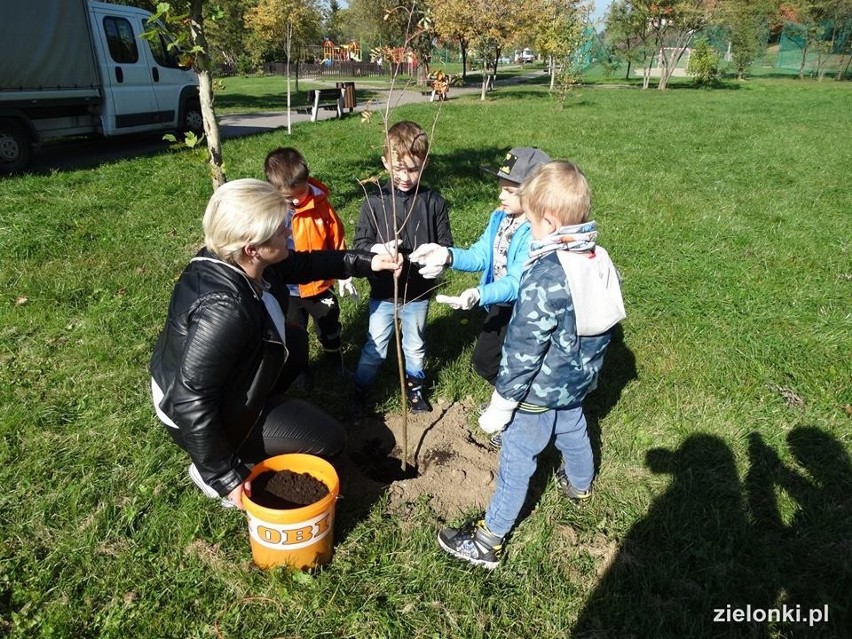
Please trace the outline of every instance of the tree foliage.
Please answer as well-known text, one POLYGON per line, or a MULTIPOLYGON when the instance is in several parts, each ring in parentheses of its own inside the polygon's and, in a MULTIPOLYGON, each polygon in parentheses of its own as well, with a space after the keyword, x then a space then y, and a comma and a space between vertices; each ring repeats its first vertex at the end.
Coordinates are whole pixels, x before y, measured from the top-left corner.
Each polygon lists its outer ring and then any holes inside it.
POLYGON ((739 79, 743 79, 748 70, 766 46, 770 32, 769 25, 776 20, 778 7, 775 0, 728 0, 720 6, 719 21, 730 33, 731 61, 739 79))
POLYGON ((590 10, 589 5, 581 0, 537 0, 538 8, 530 17, 528 24, 530 39, 538 53, 548 56, 550 62, 551 90, 556 92, 563 103, 570 90, 579 83, 583 68, 583 51, 585 46, 586 32, 590 10))
POLYGON ((712 47, 706 38, 699 38, 696 42, 692 50, 687 67, 687 73, 692 76, 695 84, 700 86, 708 87, 718 83, 720 75, 720 56, 712 47))
POLYGON ((245 25, 249 35, 247 44, 252 56, 257 63, 273 60, 285 60, 287 56, 285 36, 288 32, 288 27, 292 29, 292 45, 293 49, 310 44, 318 44, 321 40, 321 31, 322 13, 317 0, 259 0, 256 5, 247 10, 244 17, 245 25))
POLYGON ((608 29, 612 26, 613 32, 625 42, 632 40, 635 44, 632 49, 643 56, 644 76, 643 89, 649 86, 652 65, 657 61, 660 77, 657 89, 665 89, 677 65, 697 33, 714 20, 718 5, 724 0, 621 0, 617 9, 610 11, 607 22, 608 29))
POLYGON ((456 42, 459 46, 462 59, 462 80, 465 81, 467 76, 467 62, 471 33, 469 27, 473 19, 475 7, 467 0, 430 0, 429 4, 434 17, 436 34, 441 38, 448 41, 456 42))

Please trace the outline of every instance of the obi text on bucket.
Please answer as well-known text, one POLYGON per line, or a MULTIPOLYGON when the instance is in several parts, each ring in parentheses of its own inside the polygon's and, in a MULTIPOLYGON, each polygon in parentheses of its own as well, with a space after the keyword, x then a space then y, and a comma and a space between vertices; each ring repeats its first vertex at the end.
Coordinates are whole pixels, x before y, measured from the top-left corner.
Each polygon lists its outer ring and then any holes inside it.
POLYGON ((248 520, 250 535, 258 543, 269 548, 281 548, 293 550, 308 546, 324 538, 330 531, 330 512, 324 512, 313 519, 304 521, 297 524, 277 525, 266 521, 262 521, 249 514, 248 520))

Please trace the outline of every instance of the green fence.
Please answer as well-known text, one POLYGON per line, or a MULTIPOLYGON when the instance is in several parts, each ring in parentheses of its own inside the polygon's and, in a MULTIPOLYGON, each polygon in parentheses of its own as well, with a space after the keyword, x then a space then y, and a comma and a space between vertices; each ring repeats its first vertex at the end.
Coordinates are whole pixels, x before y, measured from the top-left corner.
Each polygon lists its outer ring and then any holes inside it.
POLYGON ((786 23, 780 39, 775 65, 778 69, 798 71, 801 67, 806 75, 813 76, 820 74, 835 75, 845 63, 843 52, 848 50, 850 37, 852 37, 852 24, 841 24, 827 21, 812 27, 791 23, 786 23))

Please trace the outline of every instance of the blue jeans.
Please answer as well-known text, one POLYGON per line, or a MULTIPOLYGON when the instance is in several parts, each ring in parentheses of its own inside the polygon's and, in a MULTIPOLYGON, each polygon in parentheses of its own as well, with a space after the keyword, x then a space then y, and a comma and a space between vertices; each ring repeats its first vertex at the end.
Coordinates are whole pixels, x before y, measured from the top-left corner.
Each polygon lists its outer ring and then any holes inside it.
MULTIPOLYGON (((393 301, 369 299, 369 324, 366 342, 362 350, 355 374, 355 382, 358 387, 364 389, 372 383, 387 355, 388 345, 393 334, 393 301)), ((406 373, 409 377, 424 379, 425 346, 424 335, 429 303, 428 299, 407 303, 399 308, 399 312, 402 335, 402 349, 404 356, 406 373)))
POLYGON ((546 447, 555 432, 555 444, 562 453, 567 477, 573 486, 580 490, 588 489, 591 485, 594 471, 593 456, 582 406, 569 409, 549 410, 543 413, 529 413, 516 411, 513 420, 502 434, 502 443, 495 491, 486 511, 485 522, 489 530, 496 535, 504 536, 513 528, 526 498, 530 480, 536 469, 538 456, 546 447))

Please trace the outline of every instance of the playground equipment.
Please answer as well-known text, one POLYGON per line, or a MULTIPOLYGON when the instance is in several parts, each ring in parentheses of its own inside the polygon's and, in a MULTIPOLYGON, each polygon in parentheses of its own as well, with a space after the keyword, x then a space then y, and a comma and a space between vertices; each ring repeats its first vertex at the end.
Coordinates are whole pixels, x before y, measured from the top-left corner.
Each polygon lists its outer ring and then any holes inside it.
POLYGON ((329 38, 325 38, 322 44, 322 54, 323 60, 343 62, 344 61, 361 61, 361 50, 360 45, 357 41, 353 40, 347 44, 337 45, 329 38))

